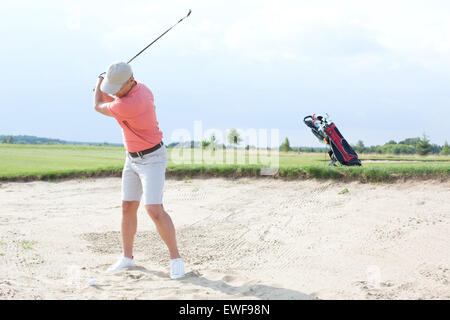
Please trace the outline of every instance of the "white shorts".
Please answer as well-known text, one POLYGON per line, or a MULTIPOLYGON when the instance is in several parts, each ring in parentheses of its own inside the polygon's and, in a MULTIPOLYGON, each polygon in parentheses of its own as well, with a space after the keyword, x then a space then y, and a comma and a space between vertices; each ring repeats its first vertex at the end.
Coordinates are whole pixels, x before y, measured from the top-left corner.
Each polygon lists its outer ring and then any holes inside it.
POLYGON ((122 201, 140 201, 143 193, 144 195, 144 205, 151 204, 162 204, 163 192, 165 177, 165 172, 168 160, 166 147, 164 145, 157 150, 141 157, 132 158, 127 151, 126 154, 126 161, 122 173, 122 201))

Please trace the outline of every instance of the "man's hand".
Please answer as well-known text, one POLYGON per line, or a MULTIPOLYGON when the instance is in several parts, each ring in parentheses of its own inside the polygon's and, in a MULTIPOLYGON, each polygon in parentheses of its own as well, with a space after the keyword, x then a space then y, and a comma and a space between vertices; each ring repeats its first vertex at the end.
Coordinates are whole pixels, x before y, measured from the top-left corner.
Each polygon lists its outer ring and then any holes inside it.
POLYGON ((103 75, 105 73, 103 73, 99 75, 97 79, 97 83, 94 87, 93 89, 92 87, 92 91, 96 91, 94 90, 98 88, 99 89, 100 89, 100 85, 101 85, 104 78, 103 75))
POLYGON ((99 75, 97 81, 96 86, 95 84, 93 90, 95 93, 96 88, 98 90, 100 90, 100 86, 103 80, 104 79, 102 75, 99 75))
POLYGON ((96 111, 101 113, 107 116, 113 117, 113 116, 110 112, 107 107, 108 102, 110 102, 114 100, 108 96, 100 90, 100 86, 103 80, 103 76, 99 76, 97 80, 97 83, 95 87, 94 98, 94 107, 96 111))

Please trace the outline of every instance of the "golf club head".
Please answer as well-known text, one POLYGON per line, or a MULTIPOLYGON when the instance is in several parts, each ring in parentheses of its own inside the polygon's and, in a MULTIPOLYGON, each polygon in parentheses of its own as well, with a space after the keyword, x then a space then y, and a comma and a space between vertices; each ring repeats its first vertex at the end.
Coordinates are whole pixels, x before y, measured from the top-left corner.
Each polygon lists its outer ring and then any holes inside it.
POLYGON ((189 11, 186 17, 187 17, 191 14, 192 10, 190 8, 189 11))

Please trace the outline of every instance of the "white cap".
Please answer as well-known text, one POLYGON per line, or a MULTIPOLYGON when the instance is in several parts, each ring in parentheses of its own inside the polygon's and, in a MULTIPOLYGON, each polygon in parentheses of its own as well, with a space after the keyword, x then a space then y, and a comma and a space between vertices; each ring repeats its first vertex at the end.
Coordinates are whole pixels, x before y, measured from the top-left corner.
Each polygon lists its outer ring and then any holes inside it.
POLYGON ((110 65, 107 70, 106 75, 103 81, 102 81, 100 89, 104 92, 109 94, 114 95, 118 92, 124 83, 129 80, 129 78, 133 75, 132 70, 130 65, 124 62, 118 62, 110 65))

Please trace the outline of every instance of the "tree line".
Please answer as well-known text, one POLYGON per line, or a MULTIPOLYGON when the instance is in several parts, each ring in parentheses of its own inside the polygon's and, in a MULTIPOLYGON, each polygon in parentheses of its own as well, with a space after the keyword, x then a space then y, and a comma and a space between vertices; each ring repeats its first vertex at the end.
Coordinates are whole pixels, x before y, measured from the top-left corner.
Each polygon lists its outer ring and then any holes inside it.
MULTIPOLYGON (((423 134, 423 137, 409 138, 398 142, 391 140, 382 145, 370 146, 365 146, 363 141, 359 140, 356 145, 352 145, 353 149, 358 153, 367 153, 390 154, 413 154, 426 155, 431 154, 450 155, 449 145, 447 141, 441 146, 430 142, 427 136, 423 134)), ((326 150, 326 148, 324 148, 291 147, 288 137, 286 137, 280 147, 280 151, 314 152, 322 152, 326 150)))
POLYGON ((0 135, 0 143, 3 144, 45 144, 49 145, 58 144, 84 145, 105 146, 121 146, 122 144, 102 142, 103 143, 84 142, 68 141, 57 139, 39 137, 35 136, 21 135, 12 136, 14 135, 0 135))
MULTIPOLYGON (((360 140, 352 146, 357 153, 399 154, 415 154, 424 155, 431 154, 450 155, 449 147, 447 140, 442 147, 431 142, 424 133, 422 138, 418 137, 405 139, 398 142, 391 140, 382 145, 370 146, 365 146, 364 142, 360 140)), ((41 144, 78 144, 101 145, 122 145, 120 144, 96 143, 97 144, 76 142, 69 142, 57 139, 42 138, 33 136, 11 136, 0 135, 0 140, 2 144, 14 144, 18 143, 41 144)), ((168 147, 182 146, 194 148, 199 147, 203 149, 210 148, 214 149, 219 148, 227 149, 227 145, 218 142, 215 135, 213 133, 211 137, 200 142, 192 141, 181 143, 174 142, 169 144, 168 147)), ((280 151, 311 152, 323 152, 327 150, 326 147, 292 147, 287 136, 279 148, 280 151)), ((228 132, 227 139, 228 146, 236 148, 243 140, 239 133, 236 129, 232 129, 228 132)), ((254 149, 254 146, 246 145, 244 149, 254 149)))

